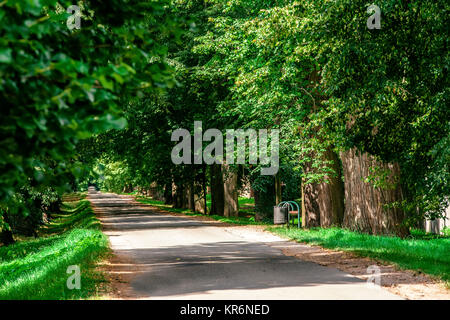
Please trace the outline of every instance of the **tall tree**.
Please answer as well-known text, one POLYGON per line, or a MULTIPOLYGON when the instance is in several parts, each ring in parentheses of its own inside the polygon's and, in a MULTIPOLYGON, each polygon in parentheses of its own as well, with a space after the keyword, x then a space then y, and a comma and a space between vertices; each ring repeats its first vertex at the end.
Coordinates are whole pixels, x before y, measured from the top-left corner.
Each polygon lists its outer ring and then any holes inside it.
POLYGON ((78 176, 82 171, 75 150, 78 141, 112 128, 122 128, 127 124, 121 113, 120 97, 138 95, 171 82, 168 65, 164 61, 165 50, 163 45, 155 39, 155 34, 174 33, 165 28, 167 19, 162 2, 129 1, 127 7, 119 0, 110 1, 107 6, 97 1, 84 1, 80 3, 81 15, 80 28, 70 30, 66 23, 69 15, 66 11, 72 1, 5 1, 0 6, 0 76, 0 98, 3 108, 0 120, 0 211, 1 228, 5 230, 10 227, 1 215, 25 213, 30 211, 21 199, 20 191, 30 186, 40 192, 44 187, 52 186, 60 192, 67 190, 71 175, 78 176))

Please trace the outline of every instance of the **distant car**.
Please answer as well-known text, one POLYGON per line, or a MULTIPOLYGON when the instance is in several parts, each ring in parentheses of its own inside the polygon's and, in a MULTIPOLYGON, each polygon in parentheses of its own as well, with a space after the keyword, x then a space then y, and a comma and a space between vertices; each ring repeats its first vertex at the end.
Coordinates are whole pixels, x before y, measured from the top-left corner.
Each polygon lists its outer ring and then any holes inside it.
POLYGON ((93 183, 89 183, 88 186, 88 191, 99 191, 99 189, 97 185, 93 183))

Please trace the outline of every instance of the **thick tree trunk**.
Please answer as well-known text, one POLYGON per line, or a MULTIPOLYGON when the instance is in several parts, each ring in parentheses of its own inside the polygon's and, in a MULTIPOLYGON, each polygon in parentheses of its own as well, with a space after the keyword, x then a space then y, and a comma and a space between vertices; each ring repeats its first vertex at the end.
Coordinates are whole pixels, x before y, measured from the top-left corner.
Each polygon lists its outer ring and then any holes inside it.
POLYGON ((319 191, 319 184, 308 184, 304 186, 304 202, 305 214, 304 227, 310 228, 311 227, 316 227, 320 226, 320 211, 318 203, 319 191))
POLYGON ((211 203, 211 209, 210 214, 224 216, 224 185, 221 166, 220 164, 212 164, 210 167, 211 203))
POLYGON ((304 179, 302 179, 301 184, 301 214, 302 224, 302 228, 306 228, 307 226, 306 221, 307 221, 306 217, 306 213, 305 194, 305 188, 304 179))
POLYGON ((341 176, 341 168, 339 159, 337 154, 329 148, 325 152, 325 159, 332 162, 331 166, 336 175, 326 177, 326 183, 321 183, 319 189, 319 193, 320 223, 321 227, 340 226, 342 223, 344 215, 344 185, 341 176))
POLYGON ((165 201, 165 188, 161 188, 156 182, 152 182, 150 185, 149 190, 150 195, 152 198, 152 199, 160 201, 165 201))
POLYGON ((258 221, 262 221, 263 217, 263 214, 258 210, 259 206, 260 199, 259 192, 252 189, 253 191, 253 195, 255 203, 255 220, 258 221))
POLYGON ((164 189, 164 203, 167 204, 172 204, 173 202, 172 187, 172 183, 166 183, 164 189))
MULTIPOLYGON (((195 211, 204 214, 206 214, 205 208, 206 206, 205 199, 202 193, 202 192, 200 193, 195 193, 194 197, 195 205, 195 211)), ((201 188, 200 184, 198 187, 201 188)))
POLYGON ((275 202, 277 202, 273 205, 278 205, 282 200, 282 189, 280 175, 278 172, 275 176, 275 202))
POLYGON ((173 208, 183 208, 184 202, 184 188, 180 185, 175 185, 174 202, 173 206, 175 207, 173 208))
POLYGON ((255 210, 255 220, 260 221, 264 219, 268 219, 273 217, 273 208, 275 200, 275 188, 274 184, 268 186, 268 188, 265 192, 254 190, 255 210))
POLYGON ((404 216, 404 212, 398 208, 386 208, 385 205, 396 201, 402 201, 403 197, 401 187, 399 183, 400 171, 398 164, 385 163, 378 161, 372 156, 366 153, 360 154, 355 148, 341 153, 345 186, 345 210, 343 226, 352 230, 373 234, 395 234, 403 237, 408 234, 407 228, 401 226, 404 216), (382 187, 374 188, 372 184, 364 181, 370 174, 370 167, 380 168, 383 171, 390 172, 386 180, 390 187, 382 187))
POLYGON ((177 187, 175 187, 175 189, 173 199, 173 206, 174 208, 178 208, 180 207, 179 202, 179 197, 178 193, 179 191, 177 187))
POLYGON ((192 211, 195 212, 196 210, 196 203, 195 205, 196 198, 194 186, 194 181, 190 181, 186 189, 187 195, 187 208, 192 211))
POLYGON ((133 192, 133 187, 131 183, 127 183, 124 187, 123 189, 123 193, 129 193, 133 192))
POLYGON ((238 173, 231 169, 228 165, 224 164, 223 167, 224 192, 224 215, 227 217, 234 216, 238 216, 239 209, 238 196, 238 173))
MULTIPOLYGON (((304 209, 304 214, 305 218, 302 224, 306 227, 322 227, 339 226, 342 222, 344 214, 344 188, 341 176, 339 160, 335 152, 334 153, 330 146, 323 155, 324 160, 333 162, 329 164, 335 173, 335 176, 326 176, 324 182, 310 184, 303 186, 303 201, 302 206, 304 209)), ((307 167, 306 170, 309 171, 312 169, 307 167)))
POLYGON ((182 204, 182 208, 185 209, 191 209, 190 206, 191 203, 190 198, 191 194, 189 189, 190 189, 189 185, 183 188, 182 204))
POLYGON ((203 164, 202 169, 202 198, 203 212, 204 214, 208 214, 207 199, 207 169, 206 164, 203 164))

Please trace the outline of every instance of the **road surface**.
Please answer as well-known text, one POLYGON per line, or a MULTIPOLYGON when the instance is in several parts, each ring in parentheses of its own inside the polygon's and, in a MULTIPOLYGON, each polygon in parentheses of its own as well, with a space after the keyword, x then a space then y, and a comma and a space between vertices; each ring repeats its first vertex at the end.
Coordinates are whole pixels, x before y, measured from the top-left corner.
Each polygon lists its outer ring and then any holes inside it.
POLYGON ((147 206, 136 203, 129 197, 106 193, 101 193, 90 190, 88 198, 94 205, 96 212, 101 212, 101 220, 115 255, 131 261, 116 267, 121 273, 131 275, 128 290, 134 298, 153 299, 279 299, 287 300, 308 299, 399 299, 401 298, 381 288, 371 288, 362 280, 333 268, 323 266, 284 255, 280 249, 287 241, 269 233, 248 228, 232 227, 216 222, 202 222, 182 216, 163 214, 147 206))

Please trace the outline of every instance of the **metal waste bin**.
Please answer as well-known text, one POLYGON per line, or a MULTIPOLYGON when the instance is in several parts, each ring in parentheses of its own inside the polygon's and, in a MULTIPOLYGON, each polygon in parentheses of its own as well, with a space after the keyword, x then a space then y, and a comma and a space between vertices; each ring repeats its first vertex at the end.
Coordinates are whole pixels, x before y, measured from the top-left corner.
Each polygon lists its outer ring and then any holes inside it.
POLYGON ((272 219, 274 219, 273 223, 276 225, 277 224, 285 224, 287 221, 287 212, 288 208, 286 207, 274 206, 274 215, 273 213, 274 218, 272 219))

